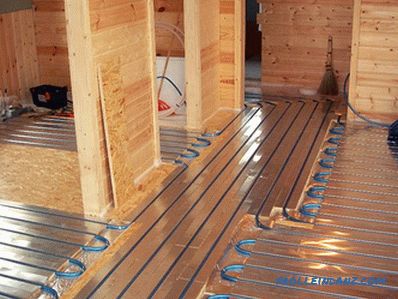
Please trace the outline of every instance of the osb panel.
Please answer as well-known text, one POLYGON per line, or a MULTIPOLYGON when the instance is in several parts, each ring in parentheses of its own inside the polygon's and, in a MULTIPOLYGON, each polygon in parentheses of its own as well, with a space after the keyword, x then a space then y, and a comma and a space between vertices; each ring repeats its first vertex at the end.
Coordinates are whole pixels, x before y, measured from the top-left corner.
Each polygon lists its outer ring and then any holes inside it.
POLYGON ((102 88, 102 106, 104 119, 107 148, 111 174, 113 194, 116 207, 127 201, 133 193, 133 167, 127 147, 129 137, 126 125, 126 117, 125 100, 122 88, 122 81, 120 71, 120 59, 116 58, 101 63, 100 68, 100 75, 103 83, 102 88))
POLYGON ((285 0, 260 0, 263 10, 257 19, 262 27, 263 42, 262 59, 262 82, 268 84, 290 85, 317 89, 320 83, 325 70, 328 36, 332 34, 334 43, 333 63, 341 90, 346 75, 350 69, 350 60, 352 33, 353 0, 320 1, 306 0, 301 1, 285 0))
POLYGON ((63 151, 50 149, 6 144, 0 144, 0 160, 2 164, 0 174, 0 198, 17 202, 77 213, 84 213, 83 208, 80 184, 80 176, 78 158, 76 152, 63 151))

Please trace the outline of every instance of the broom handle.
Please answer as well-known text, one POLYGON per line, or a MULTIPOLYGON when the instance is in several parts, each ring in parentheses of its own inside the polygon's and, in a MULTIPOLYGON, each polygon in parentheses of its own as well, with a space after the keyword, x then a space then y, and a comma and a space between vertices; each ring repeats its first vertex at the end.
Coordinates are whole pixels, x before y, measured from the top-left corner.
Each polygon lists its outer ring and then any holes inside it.
POLYGON ((333 37, 331 36, 329 36, 328 41, 328 50, 327 59, 327 63, 326 65, 330 67, 332 66, 332 61, 333 45, 333 37))

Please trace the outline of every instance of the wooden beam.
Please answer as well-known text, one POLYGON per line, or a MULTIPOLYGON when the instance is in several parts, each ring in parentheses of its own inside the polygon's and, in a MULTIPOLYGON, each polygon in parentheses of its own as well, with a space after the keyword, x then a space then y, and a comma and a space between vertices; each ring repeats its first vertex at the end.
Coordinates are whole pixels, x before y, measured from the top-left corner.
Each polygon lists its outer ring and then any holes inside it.
POLYGON ((202 90, 201 67, 201 45, 200 22, 200 1, 184 0, 184 16, 185 38, 185 66, 187 105, 187 127, 191 129, 196 129, 201 128, 203 119, 202 118, 202 90))
POLYGON ((101 142, 103 138, 99 100, 98 84, 95 65, 93 59, 90 24, 89 4, 87 0, 65 0, 65 6, 67 25, 67 36, 69 47, 69 60, 71 76, 71 80, 74 102, 75 121, 80 169, 82 193, 84 209, 85 213, 98 215, 103 213, 109 203, 107 188, 107 174, 106 165, 104 159, 104 153, 101 149, 101 142))
POLYGON ((156 41, 155 22, 154 1, 147 1, 148 8, 147 9, 149 15, 148 18, 148 23, 147 25, 149 42, 148 40, 149 47, 148 52, 149 50, 150 75, 152 78, 152 90, 151 90, 153 106, 152 109, 152 114, 154 134, 154 152, 155 165, 161 164, 160 149, 160 139, 158 109, 156 85, 157 80, 156 79, 156 41))
MULTIPOLYGON (((356 89, 357 85, 357 74, 359 59, 358 60, 359 49, 360 27, 361 4, 362 0, 354 0, 353 15, 353 28, 352 37, 351 60, 350 72, 349 93, 349 99, 351 104, 355 107, 356 105, 357 93, 356 89)), ((355 115, 349 109, 348 114, 348 119, 354 119, 355 115)))
POLYGON ((246 37, 246 0, 235 0, 235 23, 235 63, 235 95, 233 108, 237 109, 241 109, 244 103, 245 87, 245 59, 246 37))

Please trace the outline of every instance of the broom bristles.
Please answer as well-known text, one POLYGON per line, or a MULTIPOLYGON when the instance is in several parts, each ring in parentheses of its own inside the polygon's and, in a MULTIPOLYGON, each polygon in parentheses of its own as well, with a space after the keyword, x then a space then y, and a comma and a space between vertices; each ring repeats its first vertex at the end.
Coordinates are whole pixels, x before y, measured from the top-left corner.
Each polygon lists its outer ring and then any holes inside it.
POLYGON ((332 68, 331 67, 327 67, 324 75, 318 90, 318 93, 322 95, 332 95, 334 96, 339 94, 339 92, 337 80, 332 68))

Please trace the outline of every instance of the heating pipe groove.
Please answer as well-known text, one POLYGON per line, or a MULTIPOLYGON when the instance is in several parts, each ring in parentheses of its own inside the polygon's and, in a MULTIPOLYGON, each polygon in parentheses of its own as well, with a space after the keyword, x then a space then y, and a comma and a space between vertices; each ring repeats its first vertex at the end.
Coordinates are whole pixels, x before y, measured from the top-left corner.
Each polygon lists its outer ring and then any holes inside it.
POLYGON ((222 279, 235 283, 239 281, 240 280, 236 277, 229 274, 229 272, 238 273, 244 270, 245 269, 245 265, 239 264, 233 264, 235 265, 231 265, 224 267, 221 271, 221 275, 222 279))
POLYGON ((186 151, 189 153, 182 153, 180 156, 184 158, 191 159, 192 159, 196 158, 200 156, 200 153, 197 151, 196 150, 187 148, 186 151))
POLYGON ((50 252, 44 251, 39 250, 26 247, 19 246, 17 245, 0 242, 0 245, 14 248, 27 251, 49 256, 63 260, 68 261, 69 263, 78 267, 84 272, 86 270, 86 266, 80 261, 74 258, 71 258, 66 256, 54 254, 50 252))
POLYGON ((228 294, 215 294, 207 297, 209 299, 233 299, 231 298, 238 299, 251 299, 253 298, 243 296, 228 294))
POLYGON ((304 216, 311 217, 316 217, 319 213, 319 209, 320 211, 321 205, 318 203, 306 203, 308 204, 303 204, 300 211, 304 216))
POLYGON ((70 271, 72 272, 60 271, 55 269, 49 268, 42 266, 16 260, 15 260, 8 258, 0 257, 0 260, 19 265, 27 267, 41 270, 53 273, 58 277, 60 278, 64 278, 71 279, 79 277, 83 274, 86 269, 85 265, 81 262, 77 260, 73 259, 69 259, 68 261, 70 265, 76 266, 80 269, 77 271, 70 271))
POLYGON ((319 183, 325 183, 325 184, 329 183, 329 179, 326 177, 328 177, 333 173, 329 172, 320 172, 316 173, 313 177, 313 180, 319 183))
POLYGON ((256 240, 252 239, 248 239, 246 240, 242 240, 238 242, 235 246, 235 250, 240 254, 244 256, 249 257, 251 256, 251 252, 243 248, 243 246, 248 245, 254 245, 256 244, 256 240))
POLYGON ((342 138, 340 137, 331 137, 333 138, 329 138, 327 142, 334 145, 340 145, 342 140, 342 138))
POLYGON ((343 126, 337 126, 329 130, 330 134, 337 135, 344 135, 345 129, 345 127, 343 126))
POLYGON ((327 148, 322 152, 328 156, 332 157, 336 157, 337 155, 337 150, 339 149, 335 148, 329 147, 327 148))
POLYGON ((323 200, 325 195, 321 194, 327 190, 327 187, 325 186, 312 186, 314 187, 310 187, 307 192, 307 196, 311 198, 316 199, 323 200))
POLYGON ((0 231, 3 231, 14 234, 26 236, 30 237, 44 240, 57 243, 62 244, 79 247, 80 248, 85 251, 90 252, 101 252, 105 250, 105 249, 109 247, 110 243, 105 237, 97 235, 95 235, 94 240, 96 240, 104 244, 100 246, 93 246, 72 242, 56 239, 51 238, 49 237, 36 235, 19 231, 10 229, 0 228, 0 231))
POLYGON ((0 201, 0 206, 3 206, 9 208, 18 210, 31 212, 48 216, 54 216, 71 220, 75 220, 83 222, 91 223, 95 224, 102 225, 109 229, 116 230, 127 229, 129 225, 130 224, 124 225, 120 225, 112 224, 102 221, 95 220, 89 219, 82 217, 73 216, 69 215, 64 215, 60 213, 52 212, 31 208, 24 206, 12 205, 1 202, 0 201))
POLYGON ((320 159, 319 161, 319 165, 323 168, 328 169, 332 169, 334 168, 334 164, 336 161, 336 159, 332 158, 329 158, 325 159, 320 159))
POLYGON ((53 288, 44 284, 28 280, 12 276, 0 273, 0 277, 3 277, 8 279, 17 281, 32 285, 40 288, 42 291, 43 292, 51 296, 52 298, 57 299, 59 298, 58 292, 53 288))

